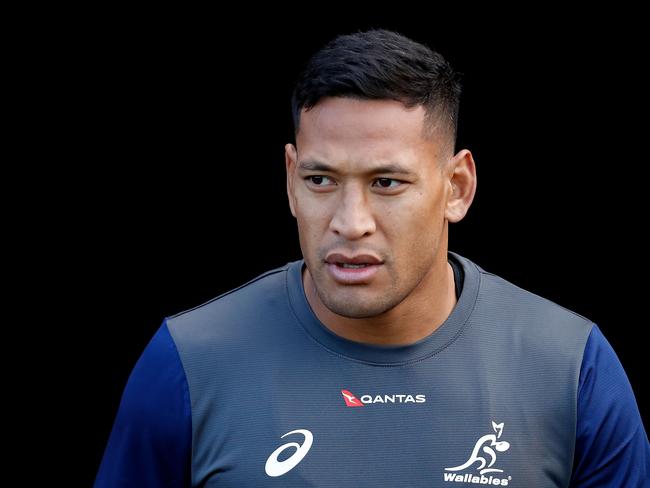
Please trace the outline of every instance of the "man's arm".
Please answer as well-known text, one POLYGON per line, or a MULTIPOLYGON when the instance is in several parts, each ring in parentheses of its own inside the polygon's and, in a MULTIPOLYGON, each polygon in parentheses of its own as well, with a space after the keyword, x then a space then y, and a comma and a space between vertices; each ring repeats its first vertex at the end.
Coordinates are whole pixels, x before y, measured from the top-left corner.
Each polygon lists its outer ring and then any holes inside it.
POLYGON ((190 487, 191 437, 191 407, 187 382, 177 349, 169 331, 165 320, 152 338, 134 367, 124 390, 119 408, 95 481, 94 488, 157 487, 181 488, 190 487))
POLYGON ((598 327, 594 324, 584 350, 578 388, 576 442, 572 476, 570 486, 576 488, 599 487, 614 487, 641 488, 650 486, 650 446, 631 385, 623 368, 615 352, 598 327))

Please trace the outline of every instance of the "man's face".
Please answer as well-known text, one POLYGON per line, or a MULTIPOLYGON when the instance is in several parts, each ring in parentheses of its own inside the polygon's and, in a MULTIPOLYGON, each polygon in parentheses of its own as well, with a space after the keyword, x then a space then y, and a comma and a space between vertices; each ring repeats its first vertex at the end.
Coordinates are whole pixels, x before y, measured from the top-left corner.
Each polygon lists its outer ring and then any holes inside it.
POLYGON ((452 154, 446 154, 439 138, 423 138, 424 109, 421 105, 407 110, 400 102, 389 100, 358 100, 347 98, 327 97, 310 110, 302 112, 295 146, 286 144, 287 187, 291 211, 297 220, 301 249, 314 286, 322 302, 334 313, 351 318, 373 317, 391 309, 403 301, 435 266, 446 271, 439 275, 446 276, 447 256, 447 225, 446 210, 451 188, 446 162, 452 154), (355 284, 344 284, 331 273, 326 259, 333 251, 349 256, 371 254, 383 261, 371 278, 355 284), (300 169, 301 164, 319 162, 330 166, 332 171, 300 169), (404 174, 388 171, 375 172, 374 168, 391 164, 400 166, 410 173, 404 174))

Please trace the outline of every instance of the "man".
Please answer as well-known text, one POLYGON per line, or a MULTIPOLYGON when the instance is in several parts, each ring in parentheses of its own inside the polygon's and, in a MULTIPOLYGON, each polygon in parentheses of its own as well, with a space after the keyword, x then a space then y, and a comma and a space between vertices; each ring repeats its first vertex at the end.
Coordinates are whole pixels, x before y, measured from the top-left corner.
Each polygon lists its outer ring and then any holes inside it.
POLYGON ((291 211, 297 222, 303 258, 266 272, 200 306, 166 318, 137 363, 127 384, 94 486, 134 486, 431 487, 483 485, 529 487, 648 486, 650 447, 629 381, 614 351, 593 321, 510 283, 448 249, 448 223, 461 221, 472 203, 478 181, 471 151, 454 152, 460 87, 453 69, 439 54, 393 31, 373 30, 338 37, 313 56, 298 80, 292 101, 297 144, 286 144, 287 192, 291 211))

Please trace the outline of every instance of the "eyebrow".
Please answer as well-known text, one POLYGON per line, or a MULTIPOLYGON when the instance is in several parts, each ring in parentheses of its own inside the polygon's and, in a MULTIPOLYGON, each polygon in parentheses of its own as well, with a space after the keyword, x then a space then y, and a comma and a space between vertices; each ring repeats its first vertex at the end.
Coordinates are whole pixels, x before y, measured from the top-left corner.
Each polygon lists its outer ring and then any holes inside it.
MULTIPOLYGON (((399 164, 395 163, 387 163, 370 169, 364 173, 369 174, 373 174, 386 173, 397 174, 414 175, 414 172, 399 164)), ((302 170, 325 171, 325 172, 338 173, 338 172, 334 167, 322 162, 314 160, 307 160, 299 163, 298 169, 302 170)))

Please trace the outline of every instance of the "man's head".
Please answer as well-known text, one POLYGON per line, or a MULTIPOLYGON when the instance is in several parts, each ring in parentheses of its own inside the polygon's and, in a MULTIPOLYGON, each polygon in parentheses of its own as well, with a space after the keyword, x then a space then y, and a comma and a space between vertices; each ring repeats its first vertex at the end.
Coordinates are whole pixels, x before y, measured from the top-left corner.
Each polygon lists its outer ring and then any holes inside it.
POLYGON ((298 78, 292 97, 292 114, 296 134, 300 131, 301 109, 309 110, 324 97, 346 97, 364 99, 390 99, 400 101, 407 109, 421 104, 425 111, 424 137, 438 138, 445 144, 448 151, 454 151, 456 136, 459 101, 461 86, 456 73, 442 56, 427 47, 397 33, 385 30, 371 30, 366 32, 339 36, 314 55, 298 78))
POLYGON ((291 211, 297 220, 301 247, 311 278, 321 300, 333 313, 352 318, 373 317, 390 310, 415 292, 418 286, 430 286, 431 277, 447 271, 447 221, 456 222, 463 218, 473 199, 476 183, 474 162, 469 151, 454 152, 460 87, 453 70, 439 54, 394 32, 374 30, 338 37, 314 55, 299 78, 292 99, 297 145, 286 144, 287 189, 291 211), (356 284, 345 284, 332 273, 327 262, 333 252, 351 257, 370 253, 382 262, 372 277, 356 284))

